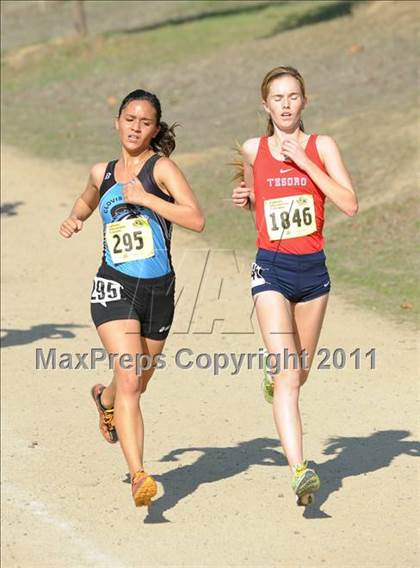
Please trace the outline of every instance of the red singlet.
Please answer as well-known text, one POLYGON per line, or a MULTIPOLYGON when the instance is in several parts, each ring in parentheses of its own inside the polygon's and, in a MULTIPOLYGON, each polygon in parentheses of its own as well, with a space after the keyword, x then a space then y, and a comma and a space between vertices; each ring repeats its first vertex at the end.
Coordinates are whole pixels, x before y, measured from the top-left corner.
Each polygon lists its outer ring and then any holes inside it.
MULTIPOLYGON (((258 235, 256 247, 272 251, 291 254, 305 254, 317 252, 323 249, 325 241, 322 232, 324 221, 324 209, 325 195, 305 172, 292 162, 278 160, 273 157, 268 146, 268 137, 261 137, 257 154, 253 167, 256 219, 258 235)), ((325 172, 325 168, 321 160, 316 147, 317 134, 311 134, 307 142, 305 152, 312 161, 325 172)))

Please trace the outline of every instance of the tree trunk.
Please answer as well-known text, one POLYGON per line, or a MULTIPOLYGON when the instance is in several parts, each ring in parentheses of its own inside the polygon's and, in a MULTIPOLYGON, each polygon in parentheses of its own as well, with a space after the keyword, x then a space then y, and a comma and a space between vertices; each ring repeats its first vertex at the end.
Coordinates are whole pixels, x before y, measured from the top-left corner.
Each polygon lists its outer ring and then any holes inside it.
POLYGON ((75 0, 75 21, 74 21, 77 33, 83 37, 87 36, 88 32, 86 15, 84 1, 82 0, 75 0))

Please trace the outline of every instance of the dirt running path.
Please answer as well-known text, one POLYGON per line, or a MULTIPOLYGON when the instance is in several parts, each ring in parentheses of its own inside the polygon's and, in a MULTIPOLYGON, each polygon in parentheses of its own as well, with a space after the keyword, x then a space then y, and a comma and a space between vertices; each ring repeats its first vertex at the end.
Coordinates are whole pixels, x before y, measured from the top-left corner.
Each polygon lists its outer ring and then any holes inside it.
POLYGON ((302 393, 305 455, 317 463, 323 485, 316 506, 305 511, 295 506, 289 483, 289 472, 276 437, 270 409, 261 396, 259 371, 243 369, 235 376, 231 366, 215 377, 210 369, 180 369, 173 359, 182 347, 191 348, 194 359, 200 352, 255 353, 262 344, 257 331, 252 334, 251 307, 247 275, 235 277, 233 253, 208 253, 202 239, 175 228, 174 259, 178 275, 179 308, 166 353, 166 367, 155 376, 143 403, 147 431, 146 464, 159 480, 160 496, 150 511, 134 509, 120 448, 107 445, 97 432, 97 419, 88 391, 94 382, 106 382, 110 374, 104 365, 96 370, 35 370, 35 349, 57 348, 58 354, 84 352, 100 346, 89 315, 89 293, 101 250, 101 228, 97 214, 85 226, 83 233, 68 241, 58 237, 57 229, 86 180, 87 169, 68 163, 46 163, 3 149, 2 203, 9 203, 2 219, 3 270, 3 460, 3 567, 88 567, 226 566, 257 567, 416 566, 416 508, 419 500, 418 489, 415 397, 416 342, 413 332, 363 311, 332 294, 320 347, 343 348, 348 354, 359 346, 363 354, 376 347, 376 370, 369 370, 365 357, 360 370, 349 364, 343 370, 315 370, 302 393))

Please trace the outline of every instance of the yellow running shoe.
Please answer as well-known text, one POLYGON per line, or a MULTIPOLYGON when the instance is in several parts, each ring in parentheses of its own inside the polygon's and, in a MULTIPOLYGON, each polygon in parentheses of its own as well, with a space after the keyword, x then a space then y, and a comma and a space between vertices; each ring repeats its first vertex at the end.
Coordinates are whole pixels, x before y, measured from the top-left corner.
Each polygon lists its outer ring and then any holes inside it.
POLYGON ((268 351, 264 350, 263 376, 262 388, 265 400, 271 405, 273 401, 274 387, 274 382, 270 373, 268 363, 268 351))
POLYGON ((314 497, 313 493, 320 489, 320 480, 315 471, 309 468, 307 460, 305 460, 302 464, 298 464, 293 467, 293 472, 291 485, 296 497, 297 504, 301 506, 311 505, 314 501, 314 497))

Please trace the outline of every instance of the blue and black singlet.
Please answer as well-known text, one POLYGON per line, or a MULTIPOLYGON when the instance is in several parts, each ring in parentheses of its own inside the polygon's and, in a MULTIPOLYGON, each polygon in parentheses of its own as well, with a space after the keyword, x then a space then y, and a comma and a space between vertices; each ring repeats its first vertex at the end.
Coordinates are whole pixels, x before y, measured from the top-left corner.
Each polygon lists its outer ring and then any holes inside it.
MULTIPOLYGON (((133 205, 125 202, 123 196, 123 184, 116 181, 114 176, 115 166, 118 160, 108 162, 100 189, 100 196, 99 209, 103 222, 103 252, 102 263, 126 275, 143 279, 160 277, 173 272, 170 250, 172 227, 172 223, 162 217, 152 210, 143 206, 133 205)), ((160 189, 153 176, 154 166, 161 156, 154 153, 144 164, 137 176, 146 191, 166 201, 174 203, 173 197, 166 194, 160 189)))

